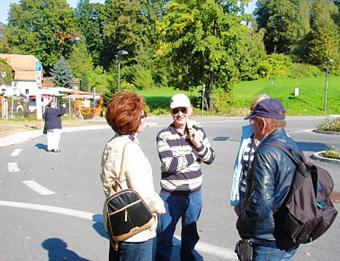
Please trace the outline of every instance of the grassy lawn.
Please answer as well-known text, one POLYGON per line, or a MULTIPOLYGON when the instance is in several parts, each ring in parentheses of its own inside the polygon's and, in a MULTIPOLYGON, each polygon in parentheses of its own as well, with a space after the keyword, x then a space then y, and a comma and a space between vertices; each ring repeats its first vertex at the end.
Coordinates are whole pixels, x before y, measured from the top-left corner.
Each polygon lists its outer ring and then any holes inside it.
MULTIPOLYGON (((249 105, 256 96, 263 93, 270 95, 271 97, 280 99, 286 108, 288 115, 324 115, 324 97, 325 77, 317 78, 304 78, 294 79, 290 78, 249 81, 242 82, 235 86, 233 93, 233 104, 230 106, 235 109, 242 108, 249 108, 249 105), (299 96, 294 96, 294 89, 299 87, 299 96)), ((189 96, 198 96, 197 92, 186 92, 179 90, 175 90, 171 88, 161 88, 158 89, 138 91, 146 100, 152 114, 159 114, 168 113, 168 107, 171 96, 182 91, 189 96)), ((330 76, 328 83, 328 109, 327 114, 340 114, 340 76, 330 76)), ((199 107, 195 110, 199 111, 199 107)))
MULTIPOLYGON (((287 115, 323 115, 325 78, 321 77, 319 78, 307 78, 293 79, 289 78, 268 80, 261 80, 245 82, 242 82, 236 86, 233 92, 234 103, 233 106, 238 107, 248 107, 253 98, 262 93, 266 93, 272 97, 280 99, 286 108, 287 110, 287 115), (299 88, 300 96, 294 96, 293 93, 295 88, 299 88)), ((340 76, 333 76, 329 78, 328 85, 328 114, 340 114, 340 76)))

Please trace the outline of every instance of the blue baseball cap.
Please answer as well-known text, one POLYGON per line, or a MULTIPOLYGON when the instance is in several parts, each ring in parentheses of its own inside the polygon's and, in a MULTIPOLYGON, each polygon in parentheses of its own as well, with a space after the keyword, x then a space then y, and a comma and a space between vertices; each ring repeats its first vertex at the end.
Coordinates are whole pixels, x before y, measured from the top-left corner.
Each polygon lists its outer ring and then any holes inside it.
POLYGON ((251 114, 244 118, 246 119, 244 120, 251 119, 257 116, 270 119, 281 120, 285 119, 285 110, 283 106, 279 100, 277 99, 268 98, 261 101, 260 101, 251 113, 251 114))

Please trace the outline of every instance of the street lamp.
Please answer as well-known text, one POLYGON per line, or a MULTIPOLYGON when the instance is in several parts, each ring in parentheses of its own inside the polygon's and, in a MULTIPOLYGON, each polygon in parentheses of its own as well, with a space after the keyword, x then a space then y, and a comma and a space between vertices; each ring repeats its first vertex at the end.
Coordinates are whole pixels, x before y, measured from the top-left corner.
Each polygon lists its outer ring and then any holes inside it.
POLYGON ((118 64, 118 69, 117 84, 117 90, 120 91, 120 76, 121 66, 121 62, 120 62, 124 55, 128 55, 128 52, 125 50, 119 50, 117 53, 116 57, 118 64))
POLYGON ((329 67, 330 63, 331 63, 335 60, 329 58, 329 60, 328 58, 326 62, 325 73, 325 79, 324 96, 324 113, 327 114, 328 106, 328 80, 330 71, 329 67))

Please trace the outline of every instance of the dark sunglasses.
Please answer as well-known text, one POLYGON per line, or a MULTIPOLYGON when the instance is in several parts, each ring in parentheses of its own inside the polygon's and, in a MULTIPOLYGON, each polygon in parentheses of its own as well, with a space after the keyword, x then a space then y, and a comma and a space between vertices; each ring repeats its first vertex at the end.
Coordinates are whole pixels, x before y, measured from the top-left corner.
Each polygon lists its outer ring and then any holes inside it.
POLYGON ((179 113, 180 110, 183 114, 186 114, 188 110, 187 108, 183 107, 178 107, 180 108, 175 108, 172 110, 172 114, 175 115, 179 113))

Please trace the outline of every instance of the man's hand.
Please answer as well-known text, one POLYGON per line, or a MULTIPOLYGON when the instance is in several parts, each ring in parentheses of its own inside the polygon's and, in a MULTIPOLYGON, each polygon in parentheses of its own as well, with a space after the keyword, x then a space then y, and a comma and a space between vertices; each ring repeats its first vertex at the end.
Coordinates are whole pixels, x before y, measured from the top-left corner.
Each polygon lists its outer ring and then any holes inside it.
POLYGON ((197 149, 202 146, 202 143, 196 132, 196 129, 192 128, 188 128, 188 132, 189 138, 190 140, 197 149))

